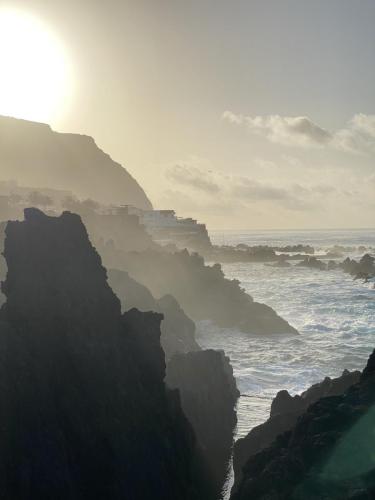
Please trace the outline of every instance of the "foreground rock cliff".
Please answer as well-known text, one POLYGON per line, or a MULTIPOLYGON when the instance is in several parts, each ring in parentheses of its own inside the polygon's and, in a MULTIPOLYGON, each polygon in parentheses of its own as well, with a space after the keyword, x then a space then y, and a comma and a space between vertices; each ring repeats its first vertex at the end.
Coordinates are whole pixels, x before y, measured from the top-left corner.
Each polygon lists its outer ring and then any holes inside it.
POLYGON ((165 362, 159 339, 161 315, 133 310, 121 315, 120 303, 108 285, 99 256, 92 247, 79 217, 68 212, 57 218, 48 217, 38 210, 28 209, 23 222, 10 222, 7 227, 4 249, 8 272, 3 288, 7 300, 0 312, 0 497, 6 499, 69 499, 127 499, 131 500, 164 499, 212 499, 212 489, 203 478, 203 467, 193 432, 181 410, 178 393, 166 389, 164 384, 165 362))
POLYGON ((82 135, 57 133, 47 125, 8 117, 0 116, 0 180, 15 180, 19 183, 28 186, 68 190, 76 194, 81 198, 90 198, 103 203, 114 204, 130 204, 143 209, 153 208, 143 190, 131 175, 119 164, 113 161, 107 154, 100 150, 91 137, 82 135))
POLYGON ((359 381, 361 373, 357 371, 350 372, 345 370, 341 376, 333 379, 326 377, 322 382, 315 384, 305 391, 300 395, 291 396, 286 390, 279 391, 271 405, 270 418, 264 423, 253 428, 245 437, 240 439, 235 443, 233 457, 234 478, 233 494, 242 480, 242 470, 244 466, 249 459, 260 451, 270 446, 277 437, 292 428, 295 424, 299 416, 312 404, 324 397, 343 394, 347 389, 359 381))
POLYGON ((272 445, 251 457, 243 468, 243 476, 236 493, 231 496, 232 500, 346 500, 353 499, 362 500, 375 498, 375 464, 374 455, 375 441, 374 437, 375 417, 375 350, 358 382, 341 395, 325 397, 308 407, 288 432, 279 435, 272 445))

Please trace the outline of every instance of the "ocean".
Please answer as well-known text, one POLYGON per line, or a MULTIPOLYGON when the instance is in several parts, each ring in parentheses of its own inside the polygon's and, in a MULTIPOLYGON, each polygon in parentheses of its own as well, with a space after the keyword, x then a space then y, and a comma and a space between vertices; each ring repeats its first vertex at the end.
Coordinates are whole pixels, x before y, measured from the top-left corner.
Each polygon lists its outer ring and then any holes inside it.
MULTIPOLYGON (((260 263, 242 263, 226 264, 222 266, 226 277, 239 280, 244 289, 257 301, 265 303, 273 308, 301 333, 297 336, 276 335, 272 336, 260 336, 245 334, 233 329, 221 329, 209 322, 199 322, 197 330, 198 341, 205 348, 223 349, 230 358, 241 394, 237 409, 238 417, 237 438, 245 435, 255 426, 265 421, 269 415, 271 401, 279 390, 286 389, 292 394, 299 393, 328 376, 332 377, 339 376, 344 369, 363 369, 369 355, 375 346, 375 294, 374 283, 363 283, 340 271, 321 271, 298 267, 293 266, 286 268, 272 268, 260 263)), ((219 231, 210 233, 212 241, 217 244, 237 245, 237 244, 282 246, 302 243, 314 246, 316 253, 322 253, 335 244, 354 248, 346 254, 357 258, 365 252, 358 250, 358 246, 366 246, 371 253, 375 251, 375 230, 317 230, 313 231, 219 231)))

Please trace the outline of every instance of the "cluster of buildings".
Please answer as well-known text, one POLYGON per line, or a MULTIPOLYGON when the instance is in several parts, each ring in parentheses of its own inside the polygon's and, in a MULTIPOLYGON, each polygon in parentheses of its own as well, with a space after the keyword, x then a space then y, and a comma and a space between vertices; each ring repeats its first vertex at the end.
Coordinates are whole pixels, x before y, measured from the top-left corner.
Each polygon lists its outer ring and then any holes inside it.
POLYGON ((205 224, 198 223, 197 220, 190 218, 182 218, 177 216, 174 210, 142 210, 130 205, 124 205, 117 210, 124 211, 129 215, 134 215, 138 216, 140 222, 152 237, 154 241, 164 246, 171 244, 181 248, 186 248, 196 251, 203 251, 211 249, 211 242, 205 224))
POLYGON ((196 219, 178 217, 174 210, 143 210, 131 205, 113 206, 106 206, 91 200, 81 202, 68 191, 49 189, 37 189, 19 186, 16 182, 0 182, 0 208, 4 216, 7 217, 7 206, 13 215, 15 208, 21 213, 26 206, 35 206, 52 213, 58 213, 66 209, 74 211, 74 202, 78 203, 76 209, 79 214, 82 207, 102 215, 129 218, 129 216, 136 216, 140 223, 155 242, 163 246, 173 245, 180 249, 185 248, 189 250, 205 253, 211 250, 212 246, 205 224, 198 223, 196 219), (73 207, 69 208, 68 202, 73 203, 73 207))

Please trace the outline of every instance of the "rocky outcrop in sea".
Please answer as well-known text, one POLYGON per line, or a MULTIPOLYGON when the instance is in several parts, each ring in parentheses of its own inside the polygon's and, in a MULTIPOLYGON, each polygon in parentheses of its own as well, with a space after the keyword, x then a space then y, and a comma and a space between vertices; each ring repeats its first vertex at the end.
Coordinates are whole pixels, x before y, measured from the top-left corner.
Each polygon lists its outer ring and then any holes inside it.
POLYGON ((353 259, 347 258, 340 264, 341 269, 345 272, 349 273, 357 279, 362 279, 367 280, 371 278, 375 277, 375 257, 369 254, 364 254, 359 261, 353 259))
POLYGON ((173 253, 169 253, 158 250, 149 250, 141 252, 123 252, 117 248, 101 248, 101 253, 107 267, 124 270, 128 272, 131 277, 148 288, 155 297, 160 297, 168 294, 174 296, 187 315, 195 321, 204 320, 211 320, 219 326, 225 328, 237 328, 245 332, 260 334, 294 334, 298 333, 289 323, 279 316, 271 307, 257 302, 241 288, 239 281, 226 279, 220 264, 209 265, 205 264, 204 258, 197 254, 191 254, 186 250, 173 253))

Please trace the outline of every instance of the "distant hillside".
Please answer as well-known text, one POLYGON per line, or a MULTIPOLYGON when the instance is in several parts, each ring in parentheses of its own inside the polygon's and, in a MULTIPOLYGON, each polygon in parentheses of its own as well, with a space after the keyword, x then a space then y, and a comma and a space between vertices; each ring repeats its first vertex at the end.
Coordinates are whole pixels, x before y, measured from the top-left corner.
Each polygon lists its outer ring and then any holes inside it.
POLYGON ((133 177, 119 164, 115 162, 95 144, 93 138, 83 135, 59 133, 52 130, 49 125, 0 116, 0 180, 14 180, 23 185, 68 190, 82 198, 90 198, 106 204, 112 203, 119 204, 130 204, 143 209, 150 209, 152 206, 144 191, 133 177))

